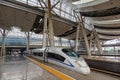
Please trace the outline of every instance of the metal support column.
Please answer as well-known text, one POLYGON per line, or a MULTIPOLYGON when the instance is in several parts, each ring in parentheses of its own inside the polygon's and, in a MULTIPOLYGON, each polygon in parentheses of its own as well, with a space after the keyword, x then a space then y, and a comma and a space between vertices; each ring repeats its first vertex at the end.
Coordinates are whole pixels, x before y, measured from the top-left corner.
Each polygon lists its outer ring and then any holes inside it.
POLYGON ((30 34, 31 33, 27 32, 27 52, 29 50, 30 38, 30 34))
POLYGON ((71 49, 72 47, 71 40, 68 40, 68 42, 70 46, 71 49))
POLYGON ((94 55, 95 53, 96 45, 94 41, 93 50, 94 55))
POLYGON ((90 50, 92 50, 92 43, 93 39, 92 41, 93 37, 93 32, 91 33, 90 42, 90 50))
POLYGON ((86 34, 86 33, 83 21, 82 16, 80 14, 81 26, 82 31, 84 38, 86 47, 88 55, 89 56, 91 56, 91 52, 89 47, 88 40, 86 34))
POLYGON ((7 35, 9 31, 3 29, 3 32, 1 29, 0 31, 2 35, 2 42, 1 51, 1 55, 0 56, 3 56, 3 58, 2 62, 4 63, 6 54, 5 46, 6 40, 7 35))
POLYGON ((61 37, 59 37, 59 42, 61 48, 62 46, 62 41, 61 37))
POLYGON ((53 23, 51 11, 51 0, 48 0, 48 14, 49 26, 50 38, 50 46, 54 47, 55 46, 54 43, 54 36, 53 23))
POLYGON ((30 37, 30 32, 25 32, 25 33, 27 40, 26 50, 28 51, 29 49, 30 37))
POLYGON ((96 28, 93 29, 96 42, 98 50, 100 53, 101 54, 103 54, 103 52, 99 39, 99 37, 95 29, 96 28))
POLYGON ((78 50, 78 46, 79 44, 78 42, 79 38, 78 40, 79 36, 80 26, 78 22, 77 28, 76 37, 75 49, 76 53, 78 50))
POLYGON ((2 30, 4 31, 0 33, 2 33, 2 41, 1 52, 1 56, 4 56, 5 54, 5 47, 6 35, 6 30, 2 30))
POLYGON ((43 48, 47 46, 47 40, 46 42, 47 38, 47 32, 48 34, 47 29, 48 31, 47 26, 47 17, 48 17, 47 13, 45 13, 44 20, 43 33, 43 47, 42 45, 43 48))

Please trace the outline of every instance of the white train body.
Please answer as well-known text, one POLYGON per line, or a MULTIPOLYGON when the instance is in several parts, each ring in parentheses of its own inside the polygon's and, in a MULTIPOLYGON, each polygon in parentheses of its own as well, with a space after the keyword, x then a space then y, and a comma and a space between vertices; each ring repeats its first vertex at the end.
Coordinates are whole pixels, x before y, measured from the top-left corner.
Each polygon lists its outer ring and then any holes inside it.
POLYGON ((34 49, 32 50, 32 54, 40 57, 39 58, 39 59, 43 59, 43 57, 48 60, 48 62, 61 66, 74 71, 78 72, 82 74, 89 74, 90 73, 90 69, 88 65, 87 65, 85 61, 82 57, 78 57, 76 53, 77 52, 72 51, 74 50, 69 49, 54 47, 46 47, 48 48, 34 49))

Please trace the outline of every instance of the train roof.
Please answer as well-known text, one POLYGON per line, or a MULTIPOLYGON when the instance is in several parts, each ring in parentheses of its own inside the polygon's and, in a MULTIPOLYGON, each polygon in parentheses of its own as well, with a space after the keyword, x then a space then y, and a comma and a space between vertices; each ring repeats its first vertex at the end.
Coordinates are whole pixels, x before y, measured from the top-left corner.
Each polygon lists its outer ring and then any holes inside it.
POLYGON ((56 49, 54 50, 58 49, 56 50, 61 49, 59 50, 63 49, 67 49, 69 48, 59 47, 46 47, 44 48, 38 48, 31 50, 34 51, 43 51, 47 48, 52 49, 56 49))

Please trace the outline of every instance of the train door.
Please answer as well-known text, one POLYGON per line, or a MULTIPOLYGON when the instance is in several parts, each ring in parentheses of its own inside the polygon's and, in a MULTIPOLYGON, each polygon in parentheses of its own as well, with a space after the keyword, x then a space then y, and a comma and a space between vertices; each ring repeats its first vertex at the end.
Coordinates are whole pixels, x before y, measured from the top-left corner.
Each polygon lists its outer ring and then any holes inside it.
POLYGON ((46 48, 43 53, 44 62, 48 62, 48 52, 49 48, 46 48))

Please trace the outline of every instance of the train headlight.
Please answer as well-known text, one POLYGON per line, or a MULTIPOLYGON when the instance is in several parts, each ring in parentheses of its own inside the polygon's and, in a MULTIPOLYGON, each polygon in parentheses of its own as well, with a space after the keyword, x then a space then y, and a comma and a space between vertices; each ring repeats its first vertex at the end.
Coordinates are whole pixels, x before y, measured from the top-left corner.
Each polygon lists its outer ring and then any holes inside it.
POLYGON ((79 66, 80 67, 81 67, 80 63, 77 61, 75 61, 75 64, 79 66))

